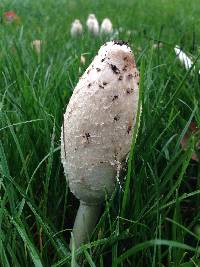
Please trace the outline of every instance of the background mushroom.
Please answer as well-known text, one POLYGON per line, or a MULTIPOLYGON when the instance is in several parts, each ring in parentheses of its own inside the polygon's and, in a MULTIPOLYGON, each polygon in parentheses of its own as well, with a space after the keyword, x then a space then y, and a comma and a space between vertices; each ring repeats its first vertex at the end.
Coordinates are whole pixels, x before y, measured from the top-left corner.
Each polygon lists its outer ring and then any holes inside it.
POLYGON ((36 40, 32 41, 31 45, 34 50, 35 50, 38 55, 39 55, 41 51, 42 41, 43 40, 36 40))
POLYGON ((104 18, 104 20, 102 22, 101 27, 101 31, 100 29, 101 33, 102 34, 111 34, 113 31, 112 24, 109 18, 104 18))
POLYGON ((176 55, 179 59, 181 63, 182 63, 186 70, 188 70, 192 67, 193 63, 191 59, 181 50, 179 46, 175 46, 174 50, 176 55))
POLYGON ((76 19, 75 19, 71 26, 71 36, 74 37, 81 35, 83 31, 83 28, 81 23, 80 20, 76 19))
POLYGON ((101 47, 98 53, 79 81, 75 89, 65 112, 61 136, 61 156, 64 169, 71 191, 80 201, 80 205, 73 228, 73 233, 76 247, 78 247, 84 242, 89 239, 90 235, 94 228, 99 216, 101 205, 105 198, 105 191, 109 194, 113 192, 116 181, 116 174, 122 161, 129 151, 132 137, 132 131, 135 121, 138 105, 139 89, 138 91, 139 75, 131 50, 125 42, 121 41, 113 41, 105 44, 101 47))
POLYGON ((89 31, 90 32, 94 35, 98 35, 99 31, 99 24, 94 14, 90 14, 88 17, 86 24, 89 31))

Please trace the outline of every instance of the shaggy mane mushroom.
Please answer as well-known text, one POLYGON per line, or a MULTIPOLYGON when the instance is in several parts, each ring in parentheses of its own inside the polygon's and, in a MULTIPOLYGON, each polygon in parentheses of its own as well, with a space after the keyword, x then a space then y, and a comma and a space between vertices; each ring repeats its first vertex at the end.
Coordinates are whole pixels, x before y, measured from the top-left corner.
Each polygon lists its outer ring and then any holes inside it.
POLYGON ((113 191, 115 187, 117 170, 130 149, 138 105, 139 91, 138 87, 139 79, 139 73, 136 67, 134 57, 130 48, 124 41, 112 41, 103 45, 96 56, 79 81, 68 104, 64 117, 61 136, 61 157, 66 177, 68 181, 71 192, 80 200, 80 204, 75 221, 73 229, 73 233, 76 249, 85 242, 89 241, 90 236, 97 222, 106 191, 110 195, 113 191))

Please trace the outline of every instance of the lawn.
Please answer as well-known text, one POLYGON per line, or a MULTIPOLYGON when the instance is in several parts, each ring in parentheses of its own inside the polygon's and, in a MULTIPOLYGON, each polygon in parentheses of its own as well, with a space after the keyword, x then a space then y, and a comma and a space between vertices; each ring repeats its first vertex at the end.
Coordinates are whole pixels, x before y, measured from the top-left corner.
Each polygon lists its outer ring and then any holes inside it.
POLYGON ((106 0, 61 0, 57 1, 49 0, 0 0, 1 21, 0 26, 0 266, 7 267, 43 266, 48 267, 73 266, 76 256, 81 255, 83 266, 99 267, 134 266, 196 267, 200 265, 200 164, 192 159, 198 135, 193 135, 189 140, 187 149, 183 149, 180 144, 191 123, 195 122, 200 128, 200 78, 198 73, 200 45, 200 6, 198 0, 150 0, 106 0), (111 198, 106 198, 99 221, 89 243, 70 253, 69 246, 71 231, 79 202, 70 192, 64 174, 60 158, 60 137, 63 114, 79 78, 84 72, 102 44, 110 38, 104 36, 92 37, 86 30, 85 23, 89 13, 95 13, 100 22, 105 17, 111 18, 117 39, 128 41, 133 51, 141 77, 140 84, 142 95, 142 112, 138 136, 130 158, 128 169, 121 174, 121 180, 111 198), (174 49, 175 45, 181 46, 186 53, 192 56, 195 63, 195 69, 187 71, 180 63, 175 55, 174 49), (70 38, 70 25, 75 18, 79 18, 84 26, 84 34, 78 38, 70 38), (12 10, 19 16, 18 22, 6 23, 3 19, 3 13, 12 10), (41 53, 37 54, 30 44, 35 39, 42 40, 41 53), (87 58, 84 66, 80 61, 81 53, 87 58), (153 48, 162 41, 163 47, 153 48))

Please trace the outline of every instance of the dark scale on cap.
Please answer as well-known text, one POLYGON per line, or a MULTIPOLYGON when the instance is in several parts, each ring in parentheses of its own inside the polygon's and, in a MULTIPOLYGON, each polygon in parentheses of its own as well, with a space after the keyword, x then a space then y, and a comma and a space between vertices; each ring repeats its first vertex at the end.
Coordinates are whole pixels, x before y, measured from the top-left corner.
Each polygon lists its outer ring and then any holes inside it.
POLYGON ((86 138, 88 144, 90 141, 90 132, 89 134, 88 132, 84 134, 83 137, 84 138, 86 138))
POLYGON ((89 89, 91 87, 91 83, 89 83, 88 86, 89 89))
POLYGON ((113 99, 111 100, 113 101, 117 99, 118 99, 118 95, 114 95, 113 99))
POLYGON ((112 70, 115 74, 119 74, 120 72, 120 70, 116 67, 117 66, 112 64, 110 65, 112 70))
POLYGON ((120 117, 118 114, 114 117, 114 121, 119 121, 120 117))
POLYGON ((114 40, 114 44, 122 46, 123 45, 124 45, 128 46, 128 42, 126 42, 122 40, 114 40))
POLYGON ((130 124, 127 129, 127 130, 128 135, 131 131, 132 127, 130 124))
POLYGON ((105 87, 108 83, 107 82, 103 82, 103 84, 105 87))
POLYGON ((104 58, 100 61, 103 62, 105 61, 105 58, 104 58))
POLYGON ((85 137, 88 138, 90 137, 90 134, 89 133, 85 133, 85 137))
POLYGON ((129 94, 133 92, 134 91, 133 88, 128 88, 126 91, 127 94, 129 94))
POLYGON ((104 89, 104 85, 103 87, 100 83, 99 85, 99 88, 104 89))
POLYGON ((129 79, 133 78, 133 74, 128 74, 127 77, 129 79))
POLYGON ((139 77, 139 73, 135 72, 134 74, 134 78, 135 78, 139 77))
POLYGON ((90 68, 87 72, 88 75, 90 71, 90 68))
POLYGON ((96 68, 97 72, 100 72, 102 70, 100 68, 96 68))
POLYGON ((126 64, 122 70, 124 71, 127 71, 127 66, 126 64))
POLYGON ((123 76, 121 74, 118 79, 120 82, 123 78, 123 76))
POLYGON ((114 149, 114 157, 116 161, 118 157, 118 153, 116 149, 114 149))

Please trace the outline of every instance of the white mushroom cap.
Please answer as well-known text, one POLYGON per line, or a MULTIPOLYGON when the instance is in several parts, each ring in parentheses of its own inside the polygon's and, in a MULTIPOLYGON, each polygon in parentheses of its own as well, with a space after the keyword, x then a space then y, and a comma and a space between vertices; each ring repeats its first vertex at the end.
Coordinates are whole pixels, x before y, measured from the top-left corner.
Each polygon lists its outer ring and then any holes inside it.
POLYGON ((101 29, 101 33, 109 34, 112 33, 113 30, 112 25, 112 24, 109 18, 104 18, 103 22, 102 20, 101 29))
POLYGON ((96 18, 95 14, 89 14, 88 18, 92 19, 96 19, 96 18))
POLYGON ((83 27, 80 21, 81 20, 76 19, 72 22, 71 29, 71 36, 74 37, 82 34, 83 30, 83 27))
POLYGON ((92 34, 97 35, 98 35, 99 31, 99 24, 94 14, 90 14, 88 17, 86 24, 88 29, 92 34))
POLYGON ((131 49, 123 41, 111 41, 102 46, 96 56, 79 81, 75 89, 67 107, 62 128, 61 141, 61 153, 62 161, 71 191, 80 199, 85 202, 93 204, 102 202, 105 197, 105 190, 110 194, 113 190, 115 185, 117 168, 121 162, 130 150, 132 135, 132 131, 135 121, 138 105, 139 90, 138 89, 139 76, 131 49))
POLYGON ((189 57, 181 50, 179 46, 175 46, 175 48, 174 49, 176 54, 183 65, 185 66, 186 70, 189 70, 192 66, 193 63, 189 57))
POLYGON ((34 42, 33 40, 31 44, 32 48, 34 48, 37 54, 40 54, 41 50, 42 40, 34 40, 34 42))

